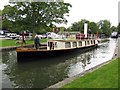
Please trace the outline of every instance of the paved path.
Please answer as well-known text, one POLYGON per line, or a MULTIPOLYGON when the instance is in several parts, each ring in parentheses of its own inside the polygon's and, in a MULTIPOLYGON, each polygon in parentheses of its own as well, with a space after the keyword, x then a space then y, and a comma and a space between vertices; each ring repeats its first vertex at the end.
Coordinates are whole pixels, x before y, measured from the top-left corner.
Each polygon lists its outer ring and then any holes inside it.
POLYGON ((113 58, 116 58, 120 57, 120 36, 117 41, 116 48, 114 53, 113 58))

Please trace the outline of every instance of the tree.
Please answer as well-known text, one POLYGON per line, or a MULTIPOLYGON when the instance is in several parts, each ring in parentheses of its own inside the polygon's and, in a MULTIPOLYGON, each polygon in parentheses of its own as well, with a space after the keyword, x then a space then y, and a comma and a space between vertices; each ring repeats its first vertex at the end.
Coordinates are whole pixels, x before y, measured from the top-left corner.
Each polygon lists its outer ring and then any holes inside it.
POLYGON ((42 30, 42 32, 49 31, 50 31, 52 27, 51 26, 52 25, 55 23, 67 23, 67 21, 65 17, 66 16, 68 16, 69 11, 69 7, 70 7, 72 6, 68 3, 58 2, 30 2, 32 3, 28 2, 16 2, 18 3, 13 3, 12 2, 13 6, 9 6, 9 5, 4 8, 3 13, 4 11, 3 15, 3 19, 4 17, 3 21, 6 20, 10 21, 13 25, 14 23, 14 28, 16 28, 20 30, 18 31, 25 30, 33 31, 34 34, 36 32, 34 31, 41 32, 40 30, 42 30), (50 29, 49 27, 50 26, 50 29))
POLYGON ((97 30, 99 33, 99 29, 96 23, 94 22, 90 22, 88 26, 89 26, 89 30, 90 29, 92 34, 96 34, 97 30))
POLYGON ((15 4, 15 6, 6 5, 4 9, 2 11, 2 28, 4 28, 10 30, 12 32, 20 32, 18 31, 22 30, 22 26, 21 23, 22 25, 21 19, 22 19, 19 15, 19 13, 15 4))
POLYGON ((99 28, 103 34, 105 34, 108 38, 111 34, 111 25, 110 21, 106 20, 100 20, 98 23, 99 28))
POLYGON ((111 28, 111 32, 116 31, 114 32, 118 32, 118 31, 117 27, 113 26, 111 28))
POLYGON ((71 27, 72 31, 78 31, 82 33, 84 32, 84 23, 88 23, 89 25, 89 21, 84 19, 81 20, 81 21, 73 23, 71 27))
POLYGON ((118 31, 119 35, 120 33, 120 22, 117 27, 118 31))

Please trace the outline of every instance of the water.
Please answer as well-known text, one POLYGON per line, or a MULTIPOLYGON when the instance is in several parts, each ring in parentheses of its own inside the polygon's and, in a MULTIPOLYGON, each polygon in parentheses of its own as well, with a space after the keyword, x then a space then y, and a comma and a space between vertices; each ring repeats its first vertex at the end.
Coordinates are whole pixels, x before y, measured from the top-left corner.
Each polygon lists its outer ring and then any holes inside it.
POLYGON ((99 48, 89 51, 85 53, 75 55, 71 55, 67 56, 59 57, 47 60, 48 59, 40 60, 34 60, 34 61, 18 63, 16 58, 16 53, 15 51, 11 51, 3 52, 2 55, 2 62, 0 65, 0 69, 2 69, 2 88, 45 88, 58 82, 63 80, 68 77, 72 77, 93 67, 99 64, 109 60, 112 58, 114 51, 116 43, 116 40, 112 39, 108 42, 104 43, 104 45, 99 48))

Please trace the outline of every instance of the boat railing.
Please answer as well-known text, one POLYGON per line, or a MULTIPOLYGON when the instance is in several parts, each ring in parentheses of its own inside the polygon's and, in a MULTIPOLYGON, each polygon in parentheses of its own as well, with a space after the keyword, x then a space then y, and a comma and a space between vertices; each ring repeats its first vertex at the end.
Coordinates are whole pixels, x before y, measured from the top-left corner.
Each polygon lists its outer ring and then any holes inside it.
POLYGON ((97 39, 99 37, 95 34, 87 34, 87 37, 85 37, 85 34, 79 33, 76 34, 76 38, 77 40, 90 39, 97 39))

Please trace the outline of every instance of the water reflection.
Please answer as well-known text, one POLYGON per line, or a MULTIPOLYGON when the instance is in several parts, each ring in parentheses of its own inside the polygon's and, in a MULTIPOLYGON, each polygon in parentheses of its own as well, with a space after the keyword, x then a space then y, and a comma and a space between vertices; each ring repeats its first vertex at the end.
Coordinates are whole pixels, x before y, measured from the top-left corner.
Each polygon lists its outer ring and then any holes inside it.
POLYGON ((104 43, 105 44, 101 47, 85 53, 79 54, 74 54, 67 56, 57 57, 53 59, 36 60, 28 62, 21 63, 17 63, 16 57, 16 53, 15 51, 5 52, 2 53, 3 64, 2 65, 2 74, 3 84, 2 82, 3 88, 41 88, 45 88, 62 80, 68 77, 72 77, 99 64, 108 60, 111 59, 113 54, 116 43, 116 41, 112 39, 110 42, 104 43), (112 45, 112 49, 111 47, 112 45))
POLYGON ((78 56, 80 57, 72 58, 75 60, 72 60, 76 62, 74 63, 72 62, 69 66, 68 68, 69 72, 68 73, 68 77, 71 77, 76 75, 84 71, 86 66, 91 63, 90 59, 92 56, 93 55, 89 52, 87 53, 85 53, 78 56))

